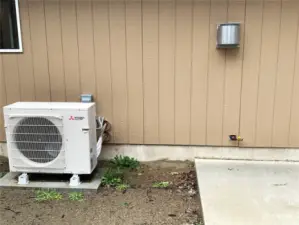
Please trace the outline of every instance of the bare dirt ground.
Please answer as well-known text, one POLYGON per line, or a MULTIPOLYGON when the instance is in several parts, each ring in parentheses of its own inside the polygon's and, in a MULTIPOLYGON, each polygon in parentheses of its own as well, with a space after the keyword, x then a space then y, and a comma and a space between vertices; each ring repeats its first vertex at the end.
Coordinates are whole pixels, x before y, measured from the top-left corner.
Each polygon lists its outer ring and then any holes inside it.
MULTIPOLYGON (((125 180, 130 184, 131 188, 124 192, 118 191, 114 189, 101 187, 98 194, 85 194, 84 201, 78 202, 69 200, 65 192, 63 200, 43 202, 37 202, 35 199, 36 192, 33 190, 18 190, 0 189, 0 225, 7 225, 19 224, 26 225, 49 225, 54 224, 89 225, 93 224, 102 225, 161 225, 165 224, 178 225, 201 225, 202 218, 201 213, 200 199, 197 193, 195 172, 192 163, 188 162, 161 162, 143 164, 138 171, 126 173, 125 180), (167 181, 171 183, 170 187, 166 189, 160 189, 152 188, 152 184, 157 181, 167 181)), ((5 158, 0 158, 0 173, 4 171, 8 171, 8 165, 5 158)))

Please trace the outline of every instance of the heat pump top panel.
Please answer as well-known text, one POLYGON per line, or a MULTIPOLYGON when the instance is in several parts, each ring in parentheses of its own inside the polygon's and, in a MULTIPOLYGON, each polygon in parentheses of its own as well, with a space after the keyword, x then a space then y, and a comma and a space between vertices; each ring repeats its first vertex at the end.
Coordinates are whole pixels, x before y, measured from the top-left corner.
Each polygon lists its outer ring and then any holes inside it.
POLYGON ((13 109, 32 110, 76 110, 85 111, 94 106, 95 103, 89 103, 71 102, 17 102, 15 103, 4 107, 4 109, 13 109))

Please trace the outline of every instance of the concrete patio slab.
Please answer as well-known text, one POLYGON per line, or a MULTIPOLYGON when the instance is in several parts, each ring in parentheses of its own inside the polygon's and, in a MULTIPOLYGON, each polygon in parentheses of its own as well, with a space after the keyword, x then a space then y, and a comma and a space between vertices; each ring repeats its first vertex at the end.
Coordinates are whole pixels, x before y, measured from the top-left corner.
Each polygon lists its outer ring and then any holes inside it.
POLYGON ((10 172, 0 179, 0 188, 10 188, 33 189, 52 189, 66 191, 76 191, 93 192, 97 192, 100 186, 101 182, 101 172, 98 168, 90 175, 85 175, 81 176, 81 184, 75 187, 69 185, 69 179, 72 175, 55 175, 47 174, 49 175, 33 174, 29 175, 30 179, 30 183, 26 185, 20 185, 17 183, 18 177, 21 173, 10 172))
POLYGON ((299 225, 299 163, 291 162, 257 161, 229 160, 220 160, 196 159, 195 162, 205 222, 205 225, 299 225))

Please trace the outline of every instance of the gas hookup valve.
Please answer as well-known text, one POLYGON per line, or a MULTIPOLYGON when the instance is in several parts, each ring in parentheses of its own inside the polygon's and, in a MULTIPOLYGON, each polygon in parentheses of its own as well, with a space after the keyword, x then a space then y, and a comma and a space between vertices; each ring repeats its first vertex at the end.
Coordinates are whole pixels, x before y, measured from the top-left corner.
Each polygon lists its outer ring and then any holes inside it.
POLYGON ((241 136, 235 135, 229 135, 230 142, 231 141, 243 141, 243 138, 241 136))

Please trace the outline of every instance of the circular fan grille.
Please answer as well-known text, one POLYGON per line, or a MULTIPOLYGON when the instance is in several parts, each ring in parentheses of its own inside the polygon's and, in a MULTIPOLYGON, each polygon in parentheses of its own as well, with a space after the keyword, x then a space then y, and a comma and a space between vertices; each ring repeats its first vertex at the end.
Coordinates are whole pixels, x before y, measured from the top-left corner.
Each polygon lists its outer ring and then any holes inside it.
POLYGON ((62 146, 62 137, 57 127, 49 120, 45 118, 39 117, 29 117, 21 120, 16 126, 14 130, 14 139, 17 148, 25 157, 34 162, 41 163, 47 163, 53 161, 59 154, 61 150, 62 146))

